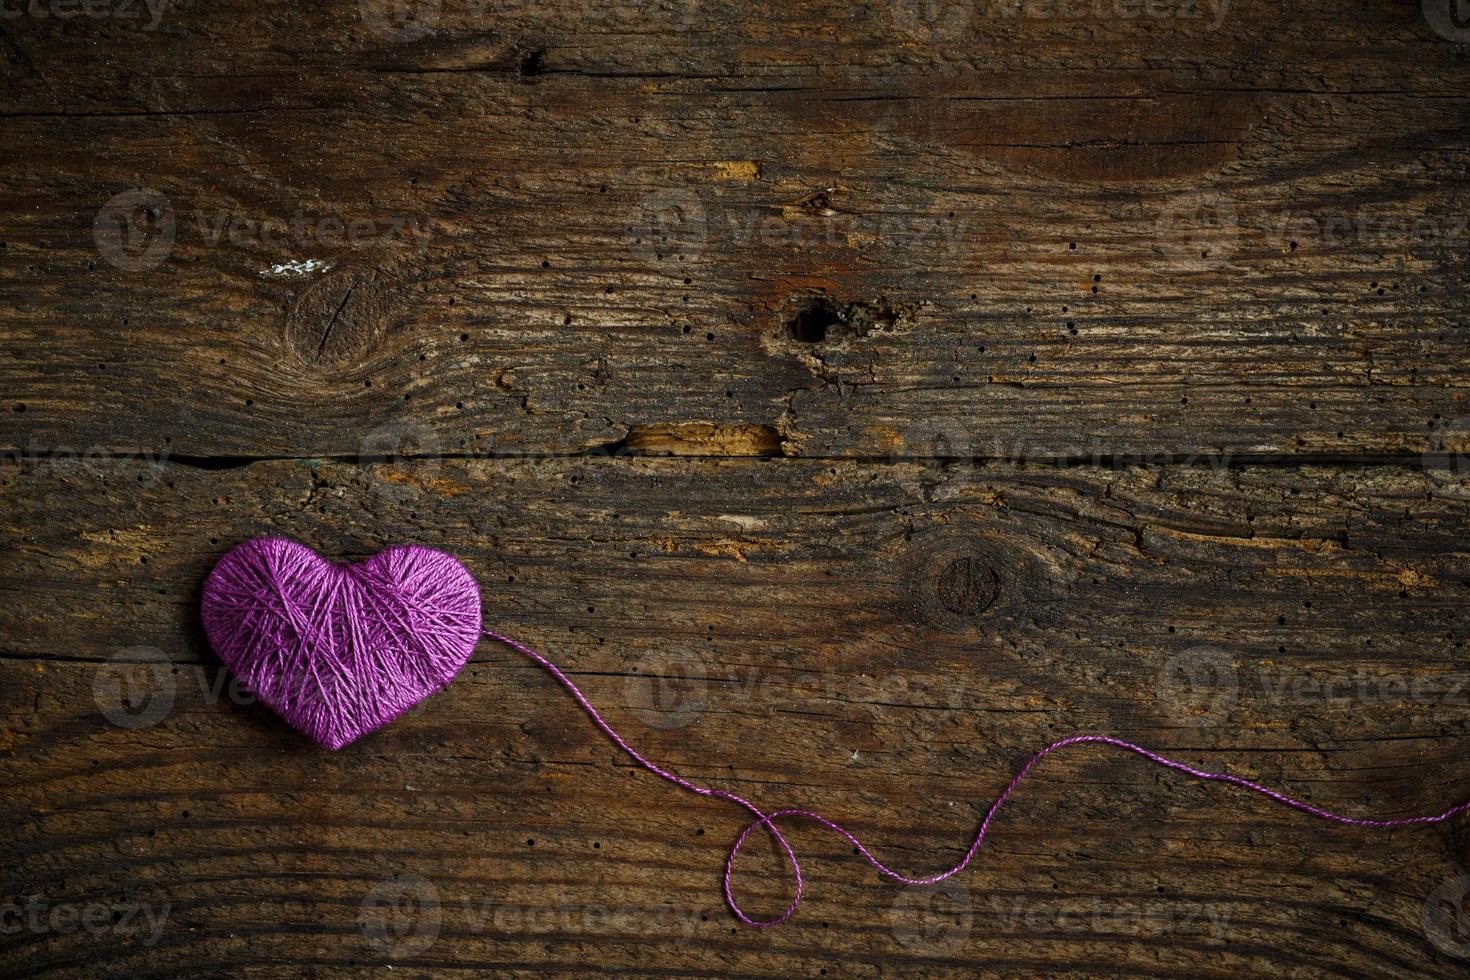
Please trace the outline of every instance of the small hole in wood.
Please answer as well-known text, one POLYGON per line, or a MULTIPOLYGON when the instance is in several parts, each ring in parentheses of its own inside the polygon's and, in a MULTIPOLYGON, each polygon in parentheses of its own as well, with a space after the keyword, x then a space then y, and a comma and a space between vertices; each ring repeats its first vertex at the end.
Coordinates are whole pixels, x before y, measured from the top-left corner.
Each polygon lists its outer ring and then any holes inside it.
POLYGON ((842 323, 841 313, 830 301, 823 299, 816 299, 799 308, 787 323, 787 328, 792 339, 802 343, 819 343, 826 339, 829 329, 842 323))
POLYGON ((545 53, 539 50, 523 52, 520 58, 518 68, 521 75, 527 77, 532 77, 543 73, 545 69, 545 53))

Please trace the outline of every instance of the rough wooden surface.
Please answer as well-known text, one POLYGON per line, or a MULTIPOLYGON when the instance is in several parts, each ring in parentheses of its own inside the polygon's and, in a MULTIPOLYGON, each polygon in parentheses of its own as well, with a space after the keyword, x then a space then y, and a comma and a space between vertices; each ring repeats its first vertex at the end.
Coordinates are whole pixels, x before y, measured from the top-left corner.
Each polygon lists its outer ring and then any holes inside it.
POLYGON ((26 440, 203 455, 352 455, 376 427, 411 420, 450 450, 565 452, 616 443, 643 427, 699 421, 773 427, 789 455, 1406 454, 1416 457, 1468 409, 1463 389, 1466 247, 1466 59, 1403 3, 1233 4, 1216 27, 1203 3, 1198 18, 1004 17, 984 3, 953 38, 912 29, 921 5, 812 8, 675 1, 559 12, 514 2, 462 11, 447 1, 431 33, 396 44, 373 31, 353 4, 180 8, 149 33, 119 21, 22 21, 8 38, 6 251, 0 290, 12 312, 0 387, 26 396, 26 440), (94 242, 93 219, 107 200, 139 187, 157 192, 151 229, 172 218, 172 248, 109 262, 94 242), (790 338, 792 311, 816 297, 860 316, 813 345, 790 338))
MULTIPOLYGON (((966 888, 962 940, 936 911, 921 917, 920 941, 904 931, 903 891, 881 885, 831 839, 798 830, 812 893, 797 922, 769 935, 735 929, 718 902, 716 871, 740 815, 632 772, 537 668, 486 642, 461 680, 410 718, 336 755, 314 750, 231 687, 202 642, 194 612, 200 579, 229 542, 277 530, 349 559, 405 539, 452 549, 482 576, 490 623, 556 654, 645 751, 685 773, 775 804, 819 806, 855 827, 897 865, 921 871, 954 859, 986 803, 1029 750, 1071 731, 1105 731, 1268 781, 1332 807, 1410 815, 1469 795, 1462 620, 1470 563, 1460 546, 1470 485, 1397 469, 1044 467, 595 459, 361 465, 280 461, 217 472, 144 463, 22 465, 9 475, 4 618, 5 785, 16 828, 6 847, 10 879, 56 903, 137 896, 172 915, 155 946, 143 936, 26 936, 6 957, 15 971, 245 972, 394 962, 363 935, 363 902, 385 877, 423 875, 442 902, 436 942, 398 966, 565 971, 596 965, 683 974, 1010 970, 1260 973, 1285 964, 1311 971, 1407 975, 1460 969, 1426 943, 1420 922, 1426 896, 1467 859, 1462 825, 1365 837, 1089 749, 1048 765, 1003 820, 966 888)), ((787 894, 784 878, 750 873, 741 882, 752 906, 774 910, 787 894)))
MULTIPOLYGON (((419 3, 406 26, 378 3, 225 3, 123 17, 56 17, 45 4, 1 21, 0 257, 0 813, 0 972, 8 976, 296 976, 628 972, 656 975, 1462 975, 1470 945, 1466 822, 1381 834, 1334 827, 1095 748, 1050 760, 1007 810, 973 870, 939 893, 882 884, 838 840, 796 828, 811 892, 796 921, 770 933, 737 928, 719 900, 718 871, 741 815, 633 772, 540 671, 488 641, 453 687, 386 731, 334 755, 313 750, 228 681, 197 625, 198 589, 212 561, 243 537, 285 532, 345 560, 406 540, 452 549, 481 577, 490 624, 551 653, 650 757, 770 805, 814 806, 848 825, 901 870, 927 873, 956 859, 990 800, 1031 750, 1075 731, 1109 732, 1351 812, 1424 813, 1469 797, 1467 624, 1470 410, 1466 400, 1467 37, 1446 38, 1430 3, 1210 4, 1007 4, 419 3)), ((753 910, 778 911, 790 889, 770 848, 753 850, 739 884, 753 910)))

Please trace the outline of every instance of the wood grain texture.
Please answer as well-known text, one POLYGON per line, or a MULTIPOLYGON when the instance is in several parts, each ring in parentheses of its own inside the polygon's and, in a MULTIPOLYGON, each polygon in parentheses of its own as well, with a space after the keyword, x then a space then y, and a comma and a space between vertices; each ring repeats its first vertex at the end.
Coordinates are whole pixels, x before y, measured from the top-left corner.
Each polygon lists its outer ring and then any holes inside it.
MULTIPOLYGON (((1462 966, 1426 942, 1421 921, 1426 897, 1467 859, 1463 824, 1382 834, 1338 828, 1090 749, 1049 762, 997 826, 994 843, 937 910, 876 879, 827 836, 797 828, 812 892, 797 921, 771 934, 734 930, 718 899, 717 869, 741 816, 632 771, 540 670, 486 641, 459 682, 390 729, 333 755, 313 748, 233 687, 203 642, 194 611, 203 574, 233 541, 281 532, 348 559, 397 540, 419 541, 459 553, 482 581, 490 624, 553 653, 644 751, 680 772, 778 805, 816 806, 849 824, 898 866, 919 872, 955 859, 992 795, 1032 749, 1072 731, 1105 731, 1269 782, 1333 808, 1409 816, 1470 795, 1463 759, 1470 685, 1462 657, 1470 560, 1461 543, 1470 483, 1392 468, 1128 468, 582 459, 550 461, 426 461, 366 466, 281 460, 221 471, 140 462, 23 464, 8 473, 4 524, 4 785, 16 828, 4 848, 9 890, 42 895, 46 906, 133 897, 170 912, 162 937, 25 935, 4 954, 11 974, 338 972, 387 961, 407 973, 468 969, 558 973, 593 967, 685 975, 928 972, 1137 972, 1457 975, 1462 966), (374 888, 421 875, 440 902, 432 944, 382 950, 364 933, 374 888)), ((769 854, 756 853, 740 886, 752 907, 774 911, 789 893, 769 854)))
MULTIPOLYGON (((1470 582, 1470 410, 1466 394, 1470 40, 1419 3, 898 1, 864 4, 668 0, 534 5, 516 0, 139 5, 5 8, 0 30, 0 647, 0 976, 566 975, 614 971, 653 976, 1134 975, 1462 976, 1470 944, 1470 836, 1465 821, 1377 835, 1326 824, 1096 748, 1049 760, 999 820, 975 867, 938 893, 886 885, 829 834, 793 828, 811 890, 795 922, 768 933, 734 927, 717 876, 741 813, 676 791, 631 768, 538 668, 487 640, 455 685, 383 732, 334 755, 312 749, 234 684, 204 643, 196 608, 209 566, 242 538, 283 532, 346 561, 410 540, 454 551, 482 581, 489 623, 562 662, 639 748, 677 771, 774 806, 814 806, 847 825, 901 871, 930 872, 957 859, 990 801, 1032 750, 1075 731, 1107 732, 1352 813, 1421 814, 1470 797, 1465 601, 1470 582)), ((743 863, 739 894, 762 915, 790 900, 777 853, 763 842, 743 863)))
POLYGON ((1418 455, 1464 433, 1466 244, 1466 60, 1406 3, 1232 4, 1221 16, 1050 17, 1002 15, 1002 4, 978 3, 960 30, 915 28, 920 4, 803 7, 674 2, 640 6, 444 5, 428 32, 397 43, 349 2, 297 7, 228 3, 169 11, 154 32, 123 21, 21 19, 8 34, 6 221, 0 293, 11 313, 0 387, 26 396, 7 446, 36 452, 80 445, 193 455, 355 455, 380 427, 411 421, 450 451, 565 453, 618 443, 646 426, 700 422, 774 427, 788 456, 1068 457, 1126 454, 1418 455), (816 344, 790 337, 792 310, 816 300, 876 325, 860 330, 841 320, 816 344), (154 192, 149 205, 106 203, 139 187, 154 192))

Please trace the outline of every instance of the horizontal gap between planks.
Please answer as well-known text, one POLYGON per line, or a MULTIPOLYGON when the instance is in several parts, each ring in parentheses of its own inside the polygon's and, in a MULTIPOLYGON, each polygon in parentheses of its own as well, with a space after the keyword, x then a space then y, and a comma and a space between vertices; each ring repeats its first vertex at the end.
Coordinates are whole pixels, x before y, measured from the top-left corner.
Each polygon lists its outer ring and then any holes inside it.
POLYGON ((1394 467, 1418 470, 1462 467, 1465 457, 1452 453, 1354 454, 1274 454, 1198 453, 1106 454, 1089 456, 935 455, 812 455, 673 453, 644 452, 628 449, 620 442, 564 453, 451 453, 366 456, 360 454, 262 455, 224 454, 208 455, 110 451, 89 452, 83 457, 51 453, 30 453, 0 448, 0 462, 30 463, 47 461, 116 462, 133 460, 205 470, 230 470, 268 462, 325 462, 362 465, 446 461, 530 461, 564 459, 629 459, 697 461, 824 462, 874 466, 919 463, 945 465, 1025 464, 1066 468, 1118 468, 1140 466, 1204 467, 1213 468, 1334 466, 1348 468, 1394 467))

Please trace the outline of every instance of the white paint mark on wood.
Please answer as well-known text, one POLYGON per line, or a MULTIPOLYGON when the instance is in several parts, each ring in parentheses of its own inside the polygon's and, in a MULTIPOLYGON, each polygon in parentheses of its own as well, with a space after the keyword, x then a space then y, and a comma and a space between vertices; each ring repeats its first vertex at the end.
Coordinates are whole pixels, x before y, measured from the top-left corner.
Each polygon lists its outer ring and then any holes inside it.
POLYGON ((327 260, 311 259, 304 260, 291 260, 271 266, 260 273, 264 277, 293 278, 304 278, 319 272, 326 272, 331 270, 333 263, 327 260))

